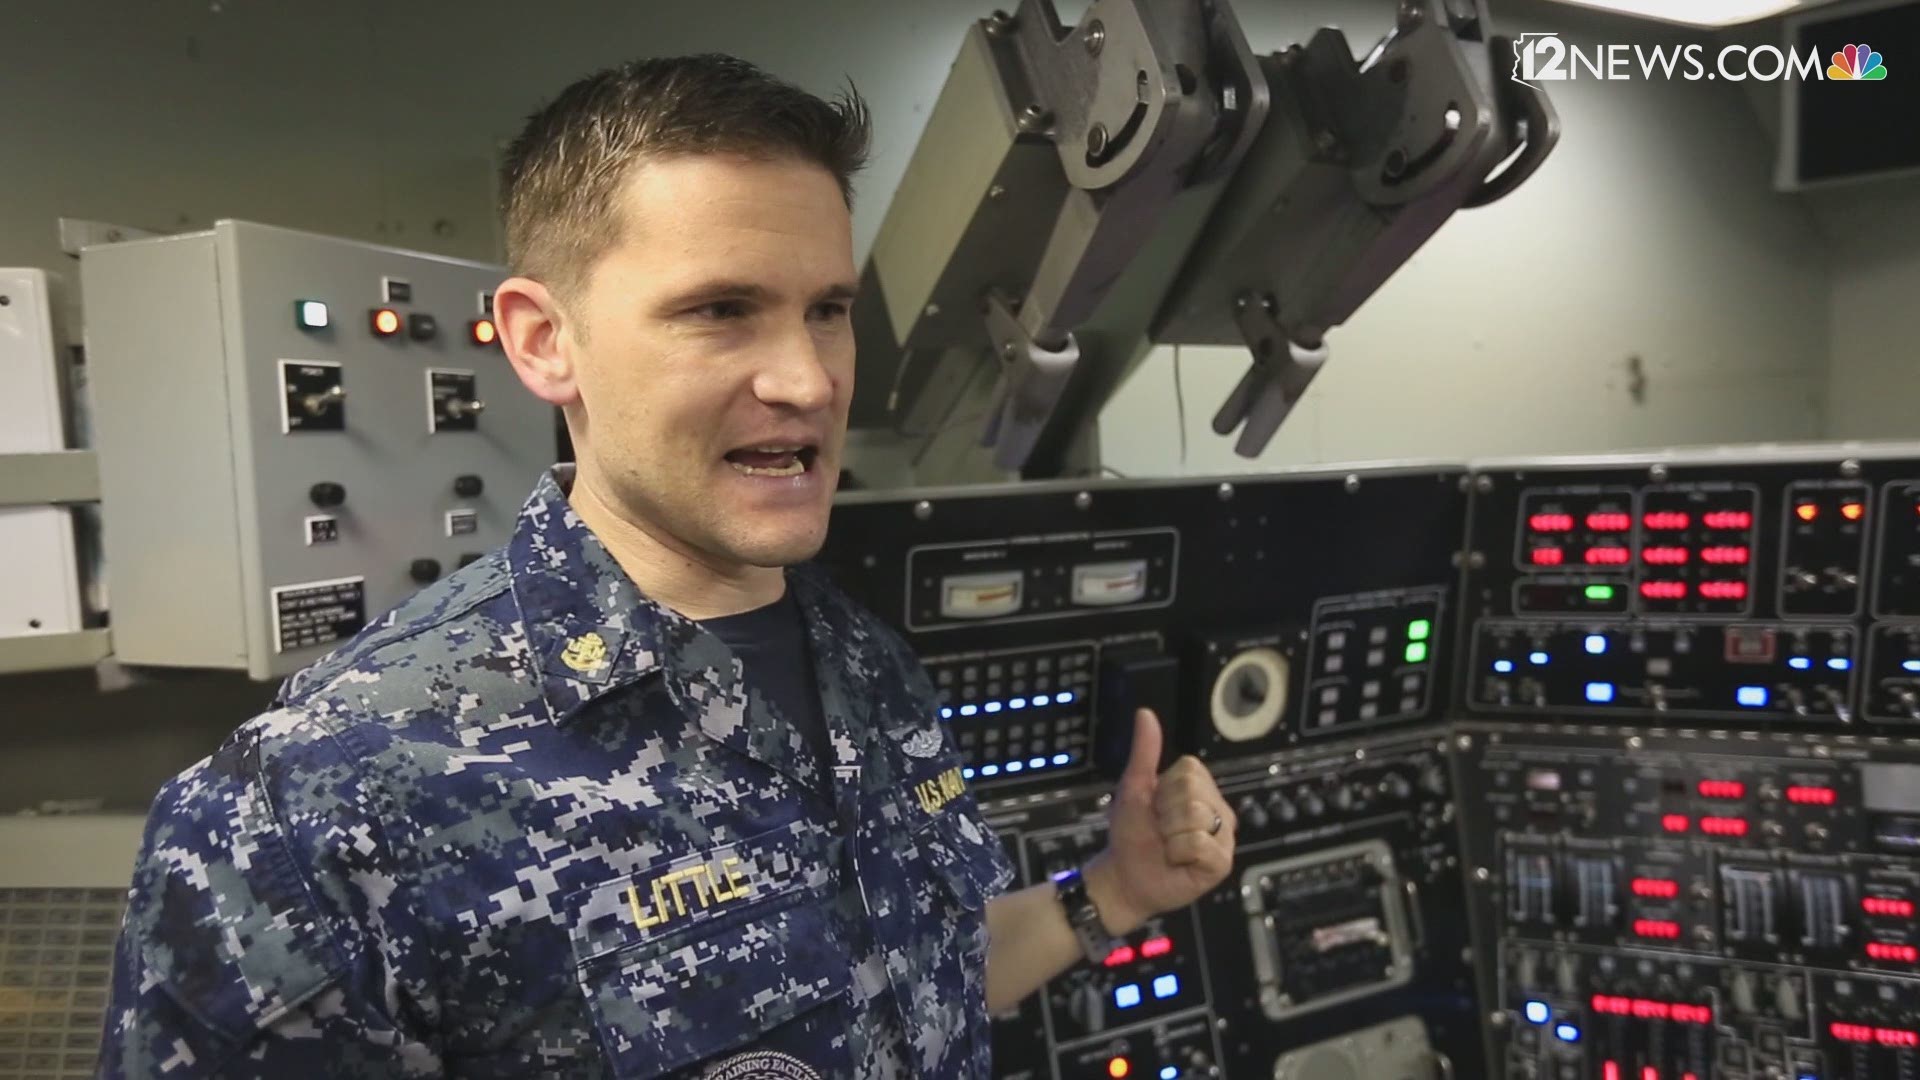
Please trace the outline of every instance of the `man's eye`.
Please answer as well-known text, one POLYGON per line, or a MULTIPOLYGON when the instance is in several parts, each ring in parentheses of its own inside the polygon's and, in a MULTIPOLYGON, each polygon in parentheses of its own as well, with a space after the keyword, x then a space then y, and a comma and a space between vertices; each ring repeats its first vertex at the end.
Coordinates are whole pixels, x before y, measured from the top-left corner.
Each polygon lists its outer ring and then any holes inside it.
POLYGON ((827 301, 814 306, 814 317, 826 321, 833 321, 846 317, 849 312, 849 305, 843 302, 833 301, 827 301))
POLYGON ((747 313, 746 305, 740 300, 721 300, 702 305, 693 309, 694 314, 718 320, 731 320, 744 317, 747 313))

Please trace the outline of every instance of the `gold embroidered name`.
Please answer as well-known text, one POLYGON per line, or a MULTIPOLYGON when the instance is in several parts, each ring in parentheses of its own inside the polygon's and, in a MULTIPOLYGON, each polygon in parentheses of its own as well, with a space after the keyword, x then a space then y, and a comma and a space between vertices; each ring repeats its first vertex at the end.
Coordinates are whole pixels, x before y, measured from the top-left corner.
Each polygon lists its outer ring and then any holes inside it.
POLYGON ((929 814, 937 813, 965 791, 959 768, 952 768, 932 779, 922 781, 915 785, 915 792, 922 808, 929 814))
POLYGON ((704 863, 672 871, 654 878, 644 894, 642 885, 630 886, 626 893, 635 927, 646 929, 686 915, 698 905, 699 911, 750 896, 753 889, 745 871, 733 869, 742 861, 737 858, 727 858, 716 863, 704 863), (691 887, 691 902, 684 890, 691 887))

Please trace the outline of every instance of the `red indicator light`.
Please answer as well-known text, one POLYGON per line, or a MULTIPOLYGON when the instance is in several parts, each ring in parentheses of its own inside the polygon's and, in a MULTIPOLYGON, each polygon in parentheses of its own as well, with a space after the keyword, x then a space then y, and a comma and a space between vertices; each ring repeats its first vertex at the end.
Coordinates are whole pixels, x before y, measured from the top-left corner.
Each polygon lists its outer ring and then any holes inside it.
POLYGON ((1704 798, 1737 800, 1745 797, 1746 791, 1744 782, 1724 780, 1703 780, 1698 785, 1698 793, 1704 798))
POLYGON ((1669 833, 1686 833, 1690 827, 1689 818, 1684 815, 1669 814, 1662 817, 1662 828, 1669 833))
POLYGON ((1864 505, 1859 503, 1844 503, 1841 508, 1841 514, 1846 520, 1857 522, 1864 517, 1865 509, 1864 505))
POLYGON ((1135 951, 1132 946, 1123 945, 1111 951, 1102 963, 1107 967, 1119 967, 1133 962, 1136 958, 1135 951))
POLYGON ((1830 1026, 1830 1033, 1837 1039, 1848 1042, 1871 1042, 1873 1038, 1873 1029, 1867 1026, 1841 1022, 1832 1022, 1830 1026))
POLYGON ((1671 1007, 1667 1003, 1642 999, 1635 999, 1632 1004, 1632 1015, 1639 1019, 1659 1019, 1663 1020, 1671 1018, 1671 1007))
POLYGON ((1612 1015, 1628 1015, 1631 1011, 1632 1002, 1628 998, 1605 995, 1594 995, 1591 1000, 1592 1009, 1596 1012, 1612 1015))
POLYGON ((1679 892, 1679 887, 1676 881, 1663 879, 1637 878, 1631 882, 1631 889, 1634 895, 1642 898, 1667 899, 1677 898, 1679 892))
POLYGON ((1912 918, 1916 906, 1910 901, 1896 898, 1876 897, 1867 897, 1862 900, 1862 908, 1867 914, 1882 917, 1912 918))
POLYGON ((1874 1041, 1880 1045, 1891 1047, 1909 1047, 1920 1046, 1920 1033, 1898 1029, 1874 1028, 1874 1041))
MULTIPOLYGON (((1633 923, 1634 934, 1641 937, 1671 940, 1679 938, 1681 929, 1679 923, 1667 920, 1639 919, 1633 923)), ((1636 1011, 1640 1003, 1636 1002, 1636 1011)))
POLYGON ((1811 503, 1801 503, 1796 506, 1795 511, 1796 516, 1804 522, 1811 522, 1817 519, 1819 512, 1818 504, 1811 503))
POLYGON ((1745 819, 1725 817, 1704 817, 1700 819, 1700 831, 1709 835, 1731 837, 1744 837, 1748 831, 1748 823, 1745 819))
POLYGON ((1622 512, 1595 512, 1589 514, 1586 519, 1588 529, 1598 532, 1621 532, 1628 531, 1632 524, 1630 515, 1622 512))
POLYGON ((1752 514, 1746 511, 1716 511, 1705 514, 1702 520, 1709 529, 1720 530, 1746 530, 1752 526, 1752 514))
POLYGON ((1115 1057, 1109 1061, 1107 1072, 1115 1080, 1122 1080, 1130 1074, 1130 1064, 1127 1058, 1121 1057, 1115 1057))
POLYGON ((1872 960, 1907 963, 1920 963, 1920 949, 1910 945, 1879 942, 1869 942, 1866 947, 1867 954, 1872 960))
POLYGON ((1686 512, 1660 511, 1644 514, 1643 522, 1648 529, 1659 531, 1685 530, 1690 525, 1690 517, 1686 512))
POLYGON ((1838 796, 1834 789, 1816 786, 1801 786, 1797 785, 1788 787, 1786 795, 1790 802, 1802 805, 1835 805, 1838 796))
POLYGON ((398 312, 389 308, 376 308, 370 312, 370 324, 374 333, 379 336, 386 337, 398 334, 402 325, 402 320, 398 312))
POLYGON ((1615 1062, 1610 1060, 1603 1062, 1602 1080, 1621 1080, 1621 1075, 1620 1066, 1615 1062))
POLYGON ((1574 518, 1571 514, 1551 513, 1533 514, 1529 519, 1529 525, 1532 530, 1538 532, 1570 532, 1574 527, 1574 518))
POLYGON ((1554 547, 1534 548, 1531 552, 1531 561, 1534 565, 1545 566, 1555 566, 1562 565, 1565 560, 1565 554, 1562 549, 1554 547))
POLYGON ((1689 558, 1689 550, 1684 547, 1650 547, 1643 550, 1643 560, 1652 565, 1679 565, 1687 563, 1689 558))
POLYGON ((1169 938, 1162 937, 1150 939, 1143 944, 1140 951, 1143 958, 1154 958, 1165 954, 1171 951, 1172 944, 1169 938))
POLYGON ((1700 594, 1704 599, 1723 600, 1741 600, 1747 597, 1747 584, 1743 581, 1708 581, 1700 584, 1700 594))
POLYGON ((1652 600, 1682 600, 1687 596, 1688 586, 1686 582, 1672 581, 1646 581, 1641 584, 1641 591, 1644 598, 1652 600))
POLYGON ((1660 1080, 1659 1072, 1654 1066, 1643 1066, 1641 1076, 1641 1080, 1660 1080))
POLYGON ((1712 1023, 1712 1012, 1710 1006, 1674 1005, 1674 1019, 1678 1022, 1706 1025, 1712 1023))
POLYGON ((494 343, 498 337, 497 327, 492 320, 484 318, 473 320, 470 325, 470 335, 473 342, 479 345, 489 345, 494 343))
POLYGON ((1700 554, 1703 562, 1716 565, 1747 565, 1750 557, 1750 549, 1743 546, 1717 546, 1703 549, 1700 554))
POLYGON ((1586 549, 1585 560, 1589 565, 1625 565, 1630 562, 1630 551, 1624 547, 1594 547, 1586 549))

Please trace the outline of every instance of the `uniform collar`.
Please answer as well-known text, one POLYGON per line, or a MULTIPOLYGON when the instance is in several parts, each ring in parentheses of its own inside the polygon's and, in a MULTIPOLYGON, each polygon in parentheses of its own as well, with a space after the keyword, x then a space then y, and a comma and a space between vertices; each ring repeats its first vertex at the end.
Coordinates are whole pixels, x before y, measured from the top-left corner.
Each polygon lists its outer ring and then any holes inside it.
MULTIPOLYGON (((696 623, 644 596, 571 506, 566 495, 573 481, 573 465, 558 465, 544 475, 524 504, 508 547, 508 566, 552 723, 563 726, 599 697, 660 672, 670 698, 708 736, 817 790, 810 752, 794 726, 775 722, 741 682, 738 660, 718 637, 696 623)), ((865 732, 871 706, 863 684, 878 669, 872 634, 812 568, 791 568, 786 579, 803 615, 824 711, 854 732, 865 732)))

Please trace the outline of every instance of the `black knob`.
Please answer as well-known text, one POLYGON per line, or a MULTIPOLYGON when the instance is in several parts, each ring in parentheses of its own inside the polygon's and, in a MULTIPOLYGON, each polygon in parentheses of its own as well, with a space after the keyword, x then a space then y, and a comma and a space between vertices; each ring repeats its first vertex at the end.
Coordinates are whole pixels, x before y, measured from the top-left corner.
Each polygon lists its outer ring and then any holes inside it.
POLYGON ((1355 802, 1355 796, 1351 787, 1343 784, 1333 792, 1332 799, 1334 807, 1343 812, 1353 809, 1355 802))
POLYGON ((1430 766, 1421 773, 1421 786, 1430 793, 1436 795, 1446 795, 1448 783, 1445 772, 1437 766, 1430 766))
POLYGON ((1383 783, 1382 790, 1389 797, 1395 800, 1403 800, 1409 798, 1412 793, 1411 784, 1398 772, 1389 774, 1383 783))
POLYGON ((415 341, 424 341, 432 339, 437 333, 437 321, 432 315, 424 313, 414 313, 409 316, 408 321, 409 336, 415 341))
POLYGON ((484 491, 484 483, 482 478, 477 475, 468 474, 456 477, 453 486, 454 493, 463 498, 471 498, 479 496, 484 491))
POLYGON ((413 580, 422 584, 430 583, 438 579, 441 573, 441 565, 437 560, 430 558, 420 558, 415 560, 410 564, 409 573, 413 580))
POLYGON ((317 482, 310 488, 309 497, 313 504, 322 508, 334 508, 343 504, 347 493, 342 485, 334 482, 317 482))
POLYGON ((1299 806, 1308 817, 1319 817, 1324 814, 1326 807, 1323 799, 1318 795, 1312 792, 1307 792, 1299 799, 1299 806))
POLYGON ((1257 831, 1266 828, 1269 822, 1266 810, 1251 796, 1246 796, 1240 800, 1235 809, 1240 821, 1249 828, 1257 831))
POLYGON ((1267 810, 1279 821, 1286 824, 1294 822, 1299 817, 1297 806, 1282 793, 1275 791, 1267 803, 1267 810))

